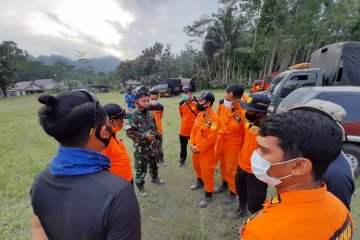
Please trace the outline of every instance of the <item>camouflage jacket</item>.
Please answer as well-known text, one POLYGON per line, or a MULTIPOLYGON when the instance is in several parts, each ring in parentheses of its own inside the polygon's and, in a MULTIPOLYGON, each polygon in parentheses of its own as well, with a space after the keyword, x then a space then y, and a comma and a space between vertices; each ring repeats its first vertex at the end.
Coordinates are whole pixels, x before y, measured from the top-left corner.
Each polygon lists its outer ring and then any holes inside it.
POLYGON ((135 146, 139 144, 140 145, 148 145, 152 143, 147 139, 147 134, 149 133, 153 135, 155 135, 157 140, 154 141, 155 145, 158 140, 160 135, 157 129, 153 115, 149 112, 144 113, 138 109, 136 109, 133 113, 131 118, 127 121, 125 128, 126 128, 126 135, 133 140, 135 146))

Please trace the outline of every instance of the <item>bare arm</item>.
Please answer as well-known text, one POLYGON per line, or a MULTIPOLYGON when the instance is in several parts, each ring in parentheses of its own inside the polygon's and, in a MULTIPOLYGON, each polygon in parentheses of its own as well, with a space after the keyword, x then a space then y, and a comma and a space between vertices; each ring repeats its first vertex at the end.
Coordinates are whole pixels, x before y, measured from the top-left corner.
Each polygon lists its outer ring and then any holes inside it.
POLYGON ((34 214, 33 213, 32 220, 32 240, 46 240, 48 239, 40 222, 38 217, 34 214))

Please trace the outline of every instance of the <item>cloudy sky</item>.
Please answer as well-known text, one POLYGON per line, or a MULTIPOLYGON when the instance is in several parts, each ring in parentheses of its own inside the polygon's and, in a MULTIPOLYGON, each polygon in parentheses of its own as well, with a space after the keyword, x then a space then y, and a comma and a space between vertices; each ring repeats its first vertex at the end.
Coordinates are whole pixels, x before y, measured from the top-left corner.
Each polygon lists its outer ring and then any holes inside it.
POLYGON ((152 46, 157 41, 164 44, 171 43, 173 52, 178 52, 191 39, 183 32, 184 26, 191 24, 205 14, 210 15, 218 10, 218 0, 0 0, 0 41, 11 40, 17 43, 19 48, 26 49, 31 55, 42 55, 59 54, 73 59, 77 58, 74 50, 87 52, 87 57, 97 57, 107 55, 113 55, 123 60, 133 58, 139 55, 142 49, 152 46))

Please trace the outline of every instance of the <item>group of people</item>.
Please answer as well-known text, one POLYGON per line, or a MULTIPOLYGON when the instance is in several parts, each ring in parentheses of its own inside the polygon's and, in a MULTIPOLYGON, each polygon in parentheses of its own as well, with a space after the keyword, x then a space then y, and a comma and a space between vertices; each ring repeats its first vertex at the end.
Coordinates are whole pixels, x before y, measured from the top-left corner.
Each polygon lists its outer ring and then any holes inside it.
MULTIPOLYGON (((351 196, 354 191, 354 182, 349 163, 341 151, 344 131, 340 123, 345 112, 339 105, 317 100, 272 116, 267 115, 270 99, 262 93, 247 95, 242 86, 229 85, 214 111, 215 95, 209 91, 204 91, 196 98, 192 86, 183 86, 181 95, 182 99, 178 108, 181 119, 179 136, 180 150, 178 168, 186 164, 188 145, 192 154, 192 163, 196 179, 190 190, 204 189, 204 197, 197 206, 204 208, 210 204, 214 194, 228 192, 228 196, 221 200, 224 205, 238 202, 238 206, 226 215, 231 218, 247 217, 249 212, 253 215, 240 229, 242 239, 352 239, 353 225, 350 209, 351 196), (276 187, 277 196, 266 201, 268 184, 276 187), (219 164, 222 183, 215 188, 215 169, 219 164)), ((165 183, 158 175, 158 165, 166 166, 162 145, 162 120, 164 108, 158 101, 158 92, 139 92, 135 96, 129 91, 126 97, 128 112, 119 105, 112 103, 101 106, 93 94, 85 90, 73 90, 55 96, 45 95, 39 97, 39 102, 45 105, 39 111, 40 123, 48 135, 54 137, 60 144, 57 155, 52 159, 50 166, 37 176, 31 190, 33 213, 33 239, 85 239, 140 239, 140 212, 132 184, 136 184, 140 197, 146 197, 148 193, 144 185, 148 167, 152 183, 160 185, 165 183), (134 141, 135 178, 133 178, 129 156, 122 141, 116 133, 125 125, 126 135, 134 141)))

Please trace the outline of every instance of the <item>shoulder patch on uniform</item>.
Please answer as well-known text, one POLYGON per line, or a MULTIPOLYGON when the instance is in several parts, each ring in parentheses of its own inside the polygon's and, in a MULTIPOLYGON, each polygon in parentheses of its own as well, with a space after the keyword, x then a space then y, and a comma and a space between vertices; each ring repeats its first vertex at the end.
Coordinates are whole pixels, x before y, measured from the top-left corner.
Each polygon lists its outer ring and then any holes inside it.
POLYGON ((216 130, 217 128, 217 124, 218 126, 217 122, 212 122, 210 129, 212 130, 216 130))
POLYGON ((281 198, 279 194, 278 195, 272 198, 270 202, 271 206, 272 205, 280 204, 281 202, 281 198))
POLYGON ((220 106, 222 104, 224 104, 224 99, 220 99, 219 102, 220 106))
POLYGON ((332 240, 343 239, 345 240, 352 239, 353 235, 353 228, 350 219, 349 214, 348 214, 346 219, 342 226, 335 232, 332 237, 328 239, 332 240))

